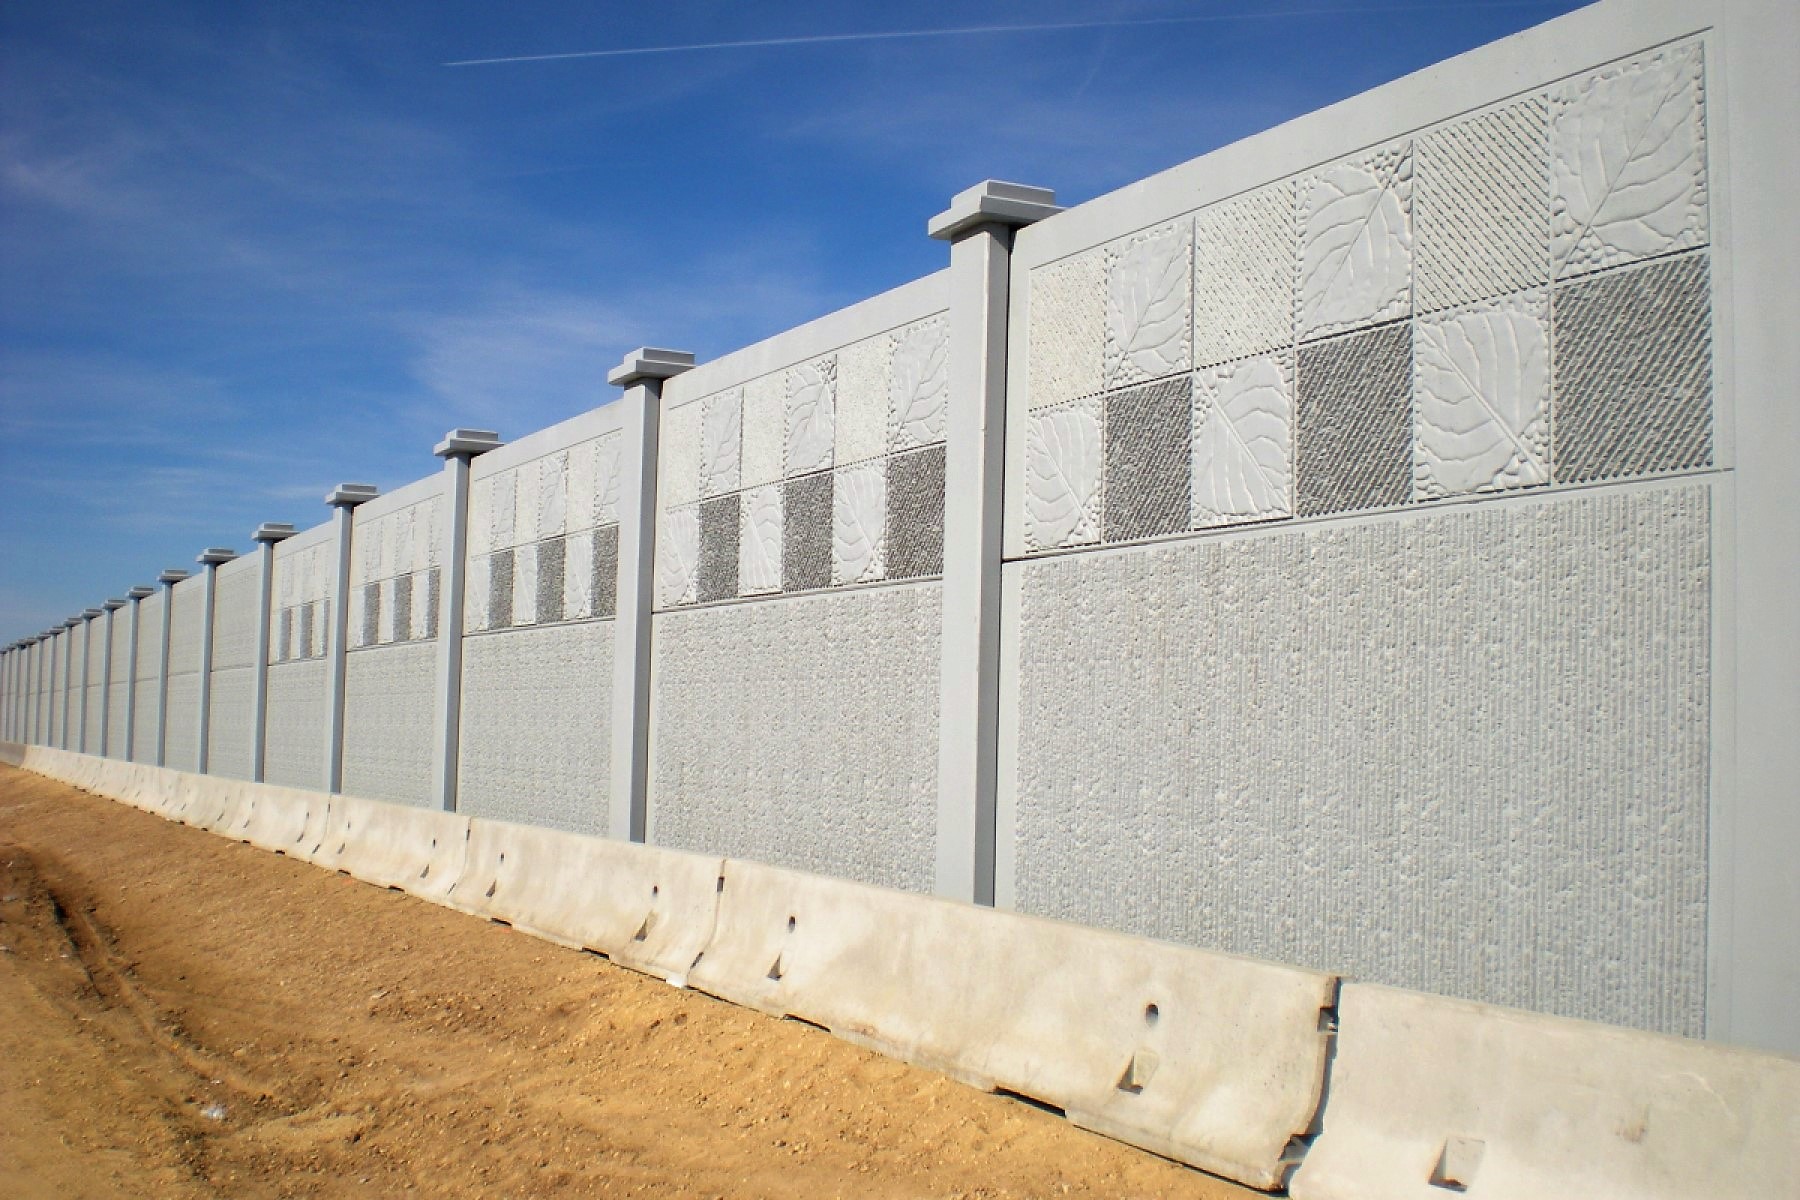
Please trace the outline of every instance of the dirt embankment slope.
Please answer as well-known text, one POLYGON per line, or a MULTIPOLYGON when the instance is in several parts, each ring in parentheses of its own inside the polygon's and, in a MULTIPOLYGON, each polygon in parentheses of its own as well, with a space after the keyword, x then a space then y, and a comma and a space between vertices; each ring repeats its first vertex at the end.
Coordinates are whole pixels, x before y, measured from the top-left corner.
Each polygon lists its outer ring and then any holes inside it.
POLYGON ((858 1049, 802 1024, 772 1020, 484 922, 178 825, 0 765, 0 1194, 12 1197, 709 1197, 1250 1197, 1252 1193, 1075 1129, 1058 1118, 858 1049))

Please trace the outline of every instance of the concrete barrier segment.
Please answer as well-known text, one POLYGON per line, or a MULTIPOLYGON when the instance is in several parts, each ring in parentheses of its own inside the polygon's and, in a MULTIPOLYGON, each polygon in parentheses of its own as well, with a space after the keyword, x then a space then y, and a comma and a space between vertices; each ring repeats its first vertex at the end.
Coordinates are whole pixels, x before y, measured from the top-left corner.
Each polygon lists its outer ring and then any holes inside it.
POLYGON ((1295 1200, 1440 1200, 1452 1194, 1507 1200, 1553 1196, 1655 1200, 1698 1197, 1720 1200, 1790 1194, 1800 1176, 1800 1059, 1370 985, 1345 984, 1339 1002, 1340 1033, 1321 1130, 1290 1186, 1295 1200))
POLYGON ((343 871, 360 880, 405 891, 440 902, 460 876, 467 851, 469 819, 455 814, 335 794, 330 800, 319 850, 313 855, 301 855, 317 865, 343 871))
POLYGON ((680 985, 713 936, 722 858, 480 819, 471 822, 468 858, 460 885, 446 902, 460 910, 500 920, 554 942, 601 952, 616 962, 680 985))
POLYGON ((1061 1108, 1075 1123, 1255 1187, 1281 1186, 1316 1116, 1323 1087, 1337 979, 1332 975, 729 859, 725 866, 716 933, 689 977, 693 987, 766 1012, 799 1017, 882 1052, 1061 1108))
POLYGON ((244 840, 259 848, 296 857, 316 808, 322 812, 329 802, 328 794, 272 785, 252 785, 246 793, 252 802, 241 835, 244 840))
POLYGON ((11 742, 0 742, 0 763, 16 767, 23 767, 27 748, 24 744, 11 742))

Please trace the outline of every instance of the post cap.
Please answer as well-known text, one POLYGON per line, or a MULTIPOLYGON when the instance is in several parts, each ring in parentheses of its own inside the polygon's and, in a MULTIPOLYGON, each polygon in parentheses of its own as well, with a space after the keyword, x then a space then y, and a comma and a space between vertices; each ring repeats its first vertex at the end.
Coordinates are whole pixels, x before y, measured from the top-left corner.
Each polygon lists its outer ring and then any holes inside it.
POLYGON ((261 543, 276 543, 293 536, 298 532, 292 523, 266 522, 259 525, 252 535, 252 540, 261 543))
POLYGON ((380 494, 376 485, 360 483, 340 483, 325 496, 325 504, 334 507, 353 508, 375 498, 380 494))
POLYGON ((692 352, 652 347, 641 347, 627 353, 619 365, 607 373, 607 383, 624 388, 649 380, 663 380, 691 369, 696 364, 692 352))
POLYGON ((464 428, 459 427, 448 431, 443 439, 434 449, 433 453, 439 457, 446 458, 466 456, 473 457, 500 447, 502 443, 496 431, 464 428))
POLYGON ((178 568, 169 568, 160 573, 156 579, 159 584, 172 585, 188 578, 190 574, 187 570, 178 568))
POLYGON ((221 547, 210 547, 203 550, 196 558, 196 562, 209 566, 215 566, 232 561, 239 556, 234 549, 221 547))
POLYGON ((64 619, 61 623, 63 627, 71 630, 85 622, 83 616, 72 616, 64 619))
POLYGON ((128 600, 117 598, 112 598, 105 601, 101 607, 108 612, 114 612, 126 607, 128 600))
POLYGON ((104 615, 105 609, 94 606, 84 610, 82 616, 86 619, 91 621, 104 615))
POLYGON ((127 596, 133 600, 140 600, 155 595, 155 588, 147 585, 137 585, 128 589, 127 596))
POLYGON ((989 179, 959 193, 952 200, 948 209, 928 221, 927 232, 934 239, 953 241, 984 224, 1018 227, 1031 224, 1062 211, 1056 204, 1054 190, 989 179))

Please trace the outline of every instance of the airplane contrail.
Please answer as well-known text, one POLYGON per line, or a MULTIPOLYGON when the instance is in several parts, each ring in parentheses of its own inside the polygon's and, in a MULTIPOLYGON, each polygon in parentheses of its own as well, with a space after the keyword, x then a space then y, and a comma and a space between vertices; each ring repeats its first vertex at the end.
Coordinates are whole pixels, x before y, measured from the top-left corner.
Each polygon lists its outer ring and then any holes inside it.
POLYGON ((814 35, 638 47, 458 60, 441 64, 447 67, 459 67, 700 52, 744 48, 773 48, 837 43, 924 39, 957 36, 1049 32, 1111 28, 1282 19, 1296 17, 1493 8, 1550 7, 1555 0, 1498 0, 1488 3, 1335 6, 1272 11, 1032 24, 998 25, 814 35))

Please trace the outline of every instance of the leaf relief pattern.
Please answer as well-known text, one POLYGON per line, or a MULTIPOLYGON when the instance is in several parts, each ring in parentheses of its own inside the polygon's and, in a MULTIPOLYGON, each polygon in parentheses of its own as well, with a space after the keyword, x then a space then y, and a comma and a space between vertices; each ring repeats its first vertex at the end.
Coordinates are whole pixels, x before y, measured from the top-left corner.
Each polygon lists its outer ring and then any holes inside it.
POLYGON ((750 489, 744 493, 739 572, 739 592, 746 595, 779 592, 782 588, 782 538, 783 526, 782 491, 780 486, 769 485, 750 489))
POLYGON ((1616 67, 1570 85, 1552 99, 1552 246, 1557 276, 1576 274, 1704 243, 1707 237, 1702 61, 1698 46, 1686 46, 1616 67))
POLYGON ((879 461, 839 471, 833 480, 832 565, 834 585, 844 585, 878 580, 884 577, 884 539, 886 500, 885 463, 879 461))
POLYGON ((537 466, 540 480, 535 533, 535 540, 559 536, 565 532, 568 488, 568 456, 566 451, 545 456, 537 466))
POLYGON ((940 316, 900 331, 895 337, 890 380, 889 415, 889 448, 904 450, 945 440, 948 334, 946 321, 940 316))
POLYGON ((1108 254, 1105 359, 1105 379, 1109 386, 1168 375, 1188 368, 1191 342, 1192 224, 1186 223, 1141 236, 1108 254))
POLYGON ((669 607, 693 603, 697 595, 699 546, 698 508, 690 506, 665 512, 662 524, 662 534, 658 557, 658 597, 662 606, 669 607))
POLYGON ((831 466, 835 434, 836 364, 834 355, 788 369, 785 379, 787 398, 786 431, 786 475, 794 475, 831 466))
POLYGON ((1550 390, 1544 300, 1541 293, 1534 297, 1484 305, 1419 325, 1415 335, 1415 496, 1426 498, 1537 485, 1549 481, 1548 408, 1550 390))
POLYGON ((1194 391, 1196 429, 1193 446, 1192 517, 1195 528, 1291 515, 1292 407, 1289 373, 1280 359, 1261 357, 1200 372, 1196 377, 1194 391))
POLYGON ((738 490, 740 484, 742 406, 742 390, 734 389, 708 398, 704 403, 702 424, 701 463, 701 494, 708 498, 738 490))
POLYGON ((1411 259, 1410 200, 1411 156, 1403 149, 1333 166, 1304 184, 1304 205, 1298 303, 1301 336, 1348 329, 1403 315, 1409 303, 1411 259))
POLYGON ((1099 535, 1098 513, 1102 455, 1101 431, 1095 411, 1085 406, 1033 413, 1027 429, 1025 495, 1027 545, 1036 551, 1097 542, 1099 535))
POLYGON ((615 431, 594 441, 593 524, 598 525, 616 523, 620 519, 618 510, 621 485, 623 434, 615 431))

